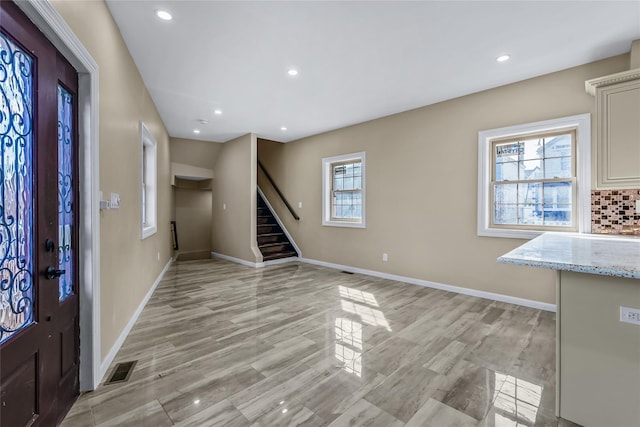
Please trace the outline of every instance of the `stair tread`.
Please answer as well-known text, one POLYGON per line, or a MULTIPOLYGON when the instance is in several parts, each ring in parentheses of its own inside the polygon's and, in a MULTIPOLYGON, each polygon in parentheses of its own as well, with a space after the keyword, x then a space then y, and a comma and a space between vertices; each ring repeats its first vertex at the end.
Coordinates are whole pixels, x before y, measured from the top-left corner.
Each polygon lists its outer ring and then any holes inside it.
POLYGON ((264 244, 259 244, 258 246, 261 251, 265 252, 269 252, 271 253, 279 251, 287 251, 294 250, 293 246, 290 242, 286 241, 286 242, 272 242, 264 244))
POLYGON ((291 243, 287 240, 279 242, 273 242, 262 244, 258 244, 259 248, 263 248, 270 247, 286 245, 291 245, 291 243))
POLYGON ((258 243, 258 247, 262 253, 264 261, 274 260, 284 258, 297 257, 298 255, 290 241, 277 222, 273 214, 259 194, 258 201, 257 215, 258 221, 264 221, 266 222, 257 224, 257 235, 258 241, 264 240, 264 243, 258 243), (259 230, 263 230, 262 234, 259 230))

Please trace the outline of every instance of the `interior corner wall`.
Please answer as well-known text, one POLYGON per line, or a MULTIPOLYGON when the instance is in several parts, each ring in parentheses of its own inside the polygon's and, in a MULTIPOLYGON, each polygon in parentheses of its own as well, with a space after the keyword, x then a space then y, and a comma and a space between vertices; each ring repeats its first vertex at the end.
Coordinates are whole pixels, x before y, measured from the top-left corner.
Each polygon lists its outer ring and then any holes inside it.
POLYGON ((525 242, 518 239, 483 237, 477 235, 478 131, 586 113, 592 113, 592 135, 595 135, 595 99, 585 92, 585 80, 627 70, 629 55, 623 55, 508 85, 284 144, 260 141, 259 158, 292 205, 304 204, 298 211, 301 221, 294 221, 277 198, 270 200, 306 258, 548 303, 555 303, 555 276, 553 271, 497 263, 495 259, 525 242), (367 225, 365 229, 322 226, 322 158, 366 151, 366 213, 367 225), (388 253, 388 262, 382 261, 382 253, 388 253))
POLYGON ((171 208, 173 204, 169 173, 169 136, 115 22, 104 1, 76 1, 52 0, 53 5, 83 44, 99 66, 99 130, 100 188, 107 199, 112 191, 120 194, 121 208, 101 211, 100 236, 101 291, 100 296, 101 360, 105 359, 139 306, 170 259, 172 251, 169 223, 171 208), (140 121, 144 122, 157 141, 157 213, 157 233, 141 241, 141 229, 140 121))
POLYGON ((257 247, 256 233, 257 155, 257 140, 255 134, 248 134, 222 144, 214 165, 214 176, 212 190, 213 205, 212 232, 212 246, 213 252, 253 263, 262 263, 262 256, 257 247))
MULTIPOLYGON (((179 248, 178 252, 181 254, 206 253, 210 254, 211 250, 212 210, 212 196, 211 191, 205 190, 186 188, 178 188, 174 188, 175 212, 175 218, 179 248)), ((180 255, 180 260, 182 260, 184 255, 180 255)))
MULTIPOLYGON (((195 184, 190 188, 174 187, 174 202, 172 217, 176 222, 180 256, 187 254, 210 253, 212 248, 212 190, 200 190, 196 182, 191 182, 195 184)), ((170 142, 170 158, 172 162, 213 170, 215 162, 222 144, 216 142, 176 138, 171 137, 170 142)))

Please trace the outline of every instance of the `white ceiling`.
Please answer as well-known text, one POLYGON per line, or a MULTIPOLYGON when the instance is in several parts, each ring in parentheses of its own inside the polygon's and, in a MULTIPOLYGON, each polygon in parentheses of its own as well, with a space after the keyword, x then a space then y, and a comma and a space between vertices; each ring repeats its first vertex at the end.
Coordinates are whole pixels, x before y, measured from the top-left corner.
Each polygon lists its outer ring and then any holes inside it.
POLYGON ((640 39, 640 1, 462 1, 384 2, 374 1, 336 2, 295 1, 281 2, 129 0, 106 0, 171 136, 222 142, 253 131, 260 137, 285 142, 601 59, 629 51, 631 40, 640 39), (160 21, 153 12, 164 8, 175 17, 171 22, 160 21), (504 52, 511 55, 509 62, 497 63, 495 58, 504 52), (288 68, 300 70, 297 77, 287 76, 288 68), (222 109, 223 115, 214 116, 213 109, 222 109), (208 124, 199 124, 198 119, 208 119, 208 124))

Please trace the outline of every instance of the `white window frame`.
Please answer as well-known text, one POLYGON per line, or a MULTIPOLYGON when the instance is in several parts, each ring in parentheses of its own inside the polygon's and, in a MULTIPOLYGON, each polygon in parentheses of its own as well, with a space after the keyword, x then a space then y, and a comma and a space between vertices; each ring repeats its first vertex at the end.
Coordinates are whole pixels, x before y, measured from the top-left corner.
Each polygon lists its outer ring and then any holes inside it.
POLYGON ((157 232, 157 143, 152 134, 144 123, 140 122, 140 187, 141 214, 140 218, 141 230, 141 241, 153 235, 157 232))
POLYGON ((590 113, 578 115, 483 131, 478 132, 478 198, 477 231, 478 236, 529 239, 536 237, 548 230, 537 230, 512 228, 506 229, 491 226, 492 199, 491 194, 492 154, 491 149, 493 140, 556 131, 569 128, 576 128, 575 157, 577 187, 576 190, 578 199, 575 207, 578 211, 577 227, 579 233, 591 233, 591 118, 590 113))
POLYGON ((364 151, 355 153, 325 158, 322 159, 322 192, 323 196, 322 201, 322 226, 328 226, 358 228, 366 228, 366 156, 364 151), (333 164, 349 162, 351 161, 360 161, 361 165, 362 181, 361 199, 362 201, 362 215, 360 221, 337 221, 331 219, 331 199, 332 177, 331 169, 333 164))

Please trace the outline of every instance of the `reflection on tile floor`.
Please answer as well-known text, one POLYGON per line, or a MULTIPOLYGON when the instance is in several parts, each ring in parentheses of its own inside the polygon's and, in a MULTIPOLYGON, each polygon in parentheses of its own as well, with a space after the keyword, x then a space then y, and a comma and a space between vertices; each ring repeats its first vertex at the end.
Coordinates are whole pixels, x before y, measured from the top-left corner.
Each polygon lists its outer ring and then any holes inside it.
POLYGON ((166 274, 114 361, 139 360, 127 384, 101 385, 96 391, 82 395, 63 423, 63 427, 82 426, 316 426, 571 426, 575 424, 555 418, 555 314, 546 312, 362 275, 348 275, 331 269, 295 263, 255 269, 219 260, 176 262, 166 274))

